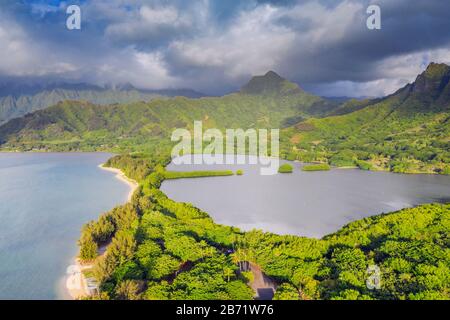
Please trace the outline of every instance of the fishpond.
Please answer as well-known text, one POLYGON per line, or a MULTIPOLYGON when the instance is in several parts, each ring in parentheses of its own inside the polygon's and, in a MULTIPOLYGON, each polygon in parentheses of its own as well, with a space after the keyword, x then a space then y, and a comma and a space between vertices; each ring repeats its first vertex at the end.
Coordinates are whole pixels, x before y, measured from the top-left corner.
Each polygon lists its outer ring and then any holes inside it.
POLYGON ((450 201, 450 176, 418 174, 412 175, 383 172, 364 171, 357 169, 333 169, 329 171, 303 172, 300 167, 304 164, 290 162, 294 168, 293 173, 267 176, 260 175, 259 165, 204 165, 178 165, 170 164, 167 170, 180 171, 203 170, 243 170, 243 175, 172 180, 164 181, 161 188, 169 197, 177 201, 190 203, 207 212, 217 223, 236 226, 244 230, 259 229, 280 234, 289 234, 319 238, 336 231, 347 223, 366 217, 427 203, 450 201))

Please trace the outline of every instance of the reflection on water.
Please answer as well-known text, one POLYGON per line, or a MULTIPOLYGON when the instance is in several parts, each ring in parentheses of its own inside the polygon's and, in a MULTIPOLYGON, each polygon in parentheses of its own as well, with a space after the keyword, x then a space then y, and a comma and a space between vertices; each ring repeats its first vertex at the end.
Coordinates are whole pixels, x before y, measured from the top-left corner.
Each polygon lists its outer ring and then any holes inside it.
POLYGON ((411 175, 365 171, 354 169, 336 169, 326 172, 302 172, 300 168, 302 164, 292 163, 295 169, 293 174, 280 174, 272 176, 261 176, 257 165, 169 165, 169 170, 189 171, 194 170, 243 169, 244 176, 218 177, 165 181, 160 189, 176 201, 189 202, 210 214, 217 223, 236 226, 246 230, 255 228, 280 234, 293 234, 318 238, 336 231, 345 224, 361 218, 426 203, 448 201, 450 193, 450 177, 435 175, 411 175))

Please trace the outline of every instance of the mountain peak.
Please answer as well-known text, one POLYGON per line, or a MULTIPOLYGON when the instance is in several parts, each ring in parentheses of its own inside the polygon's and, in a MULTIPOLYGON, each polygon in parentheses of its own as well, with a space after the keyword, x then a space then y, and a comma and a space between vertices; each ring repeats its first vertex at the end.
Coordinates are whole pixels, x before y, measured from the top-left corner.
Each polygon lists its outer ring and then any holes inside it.
POLYGON ((441 63, 437 63, 431 62, 426 69, 423 74, 428 77, 431 78, 441 78, 450 72, 450 68, 447 64, 441 63))
POLYGON ((302 91, 299 86, 294 83, 290 82, 279 75, 273 71, 269 71, 265 74, 260 76, 255 76, 244 86, 242 88, 240 92, 246 94, 260 95, 261 94, 281 94, 298 93, 302 91))
POLYGON ((281 81, 286 80, 283 78, 275 72, 271 70, 269 71, 263 76, 262 77, 267 79, 276 80, 274 81, 278 80, 281 81))
POLYGON ((431 95, 435 97, 439 96, 445 88, 449 85, 450 79, 450 68, 448 65, 441 63, 440 64, 432 62, 428 66, 424 72, 418 76, 413 84, 413 92, 422 93, 426 93, 431 95))

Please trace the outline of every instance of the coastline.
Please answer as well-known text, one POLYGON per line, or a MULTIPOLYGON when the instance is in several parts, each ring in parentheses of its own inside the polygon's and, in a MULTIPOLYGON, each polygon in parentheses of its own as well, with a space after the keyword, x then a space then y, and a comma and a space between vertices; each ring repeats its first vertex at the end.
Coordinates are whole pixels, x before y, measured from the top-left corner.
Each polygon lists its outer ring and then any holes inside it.
POLYGON ((103 170, 105 170, 111 172, 116 173, 115 177, 119 180, 125 183, 130 187, 130 191, 128 195, 127 202, 130 202, 135 191, 138 187, 139 184, 134 180, 127 177, 120 169, 108 167, 105 167, 104 164, 100 164, 98 167, 103 170))
MULTIPOLYGON (((66 275, 63 277, 62 286, 63 288, 59 294, 62 299, 70 299, 74 300, 90 296, 91 294, 88 287, 88 281, 83 272, 92 268, 94 262, 82 263, 77 256, 72 259, 73 264, 69 265, 66 271, 66 275)), ((115 173, 116 178, 129 186, 130 190, 128 195, 126 204, 130 202, 134 193, 139 185, 135 180, 128 178, 120 169, 114 168, 106 167, 101 163, 98 167, 103 170, 109 171, 115 173)), ((98 248, 99 257, 106 253, 106 245, 98 248)))

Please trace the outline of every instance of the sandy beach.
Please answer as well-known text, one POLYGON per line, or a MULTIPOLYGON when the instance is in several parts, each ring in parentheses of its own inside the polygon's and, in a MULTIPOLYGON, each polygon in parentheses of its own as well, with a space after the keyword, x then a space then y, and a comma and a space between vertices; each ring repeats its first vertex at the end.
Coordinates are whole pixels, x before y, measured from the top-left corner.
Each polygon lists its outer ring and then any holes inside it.
MULTIPOLYGON (((84 276, 83 271, 91 269, 93 267, 93 263, 83 263, 76 257, 73 259, 74 263, 67 268, 65 279, 65 291, 62 295, 62 299, 63 298, 79 299, 91 295, 89 291, 88 284, 88 279, 84 276)), ((130 188, 128 196, 127 201, 130 202, 134 193, 138 186, 137 182, 127 177, 120 169, 104 167, 102 163, 99 167, 100 168, 117 174, 114 176, 121 181, 127 184, 130 188)), ((107 247, 99 247, 98 252, 99 256, 104 255, 107 247)))
POLYGON ((102 164, 98 167, 104 170, 116 173, 116 178, 125 183, 130 187, 130 191, 128 197, 128 201, 131 201, 131 199, 134 193, 138 186, 138 183, 134 180, 127 177, 120 169, 114 168, 106 167, 102 164))

